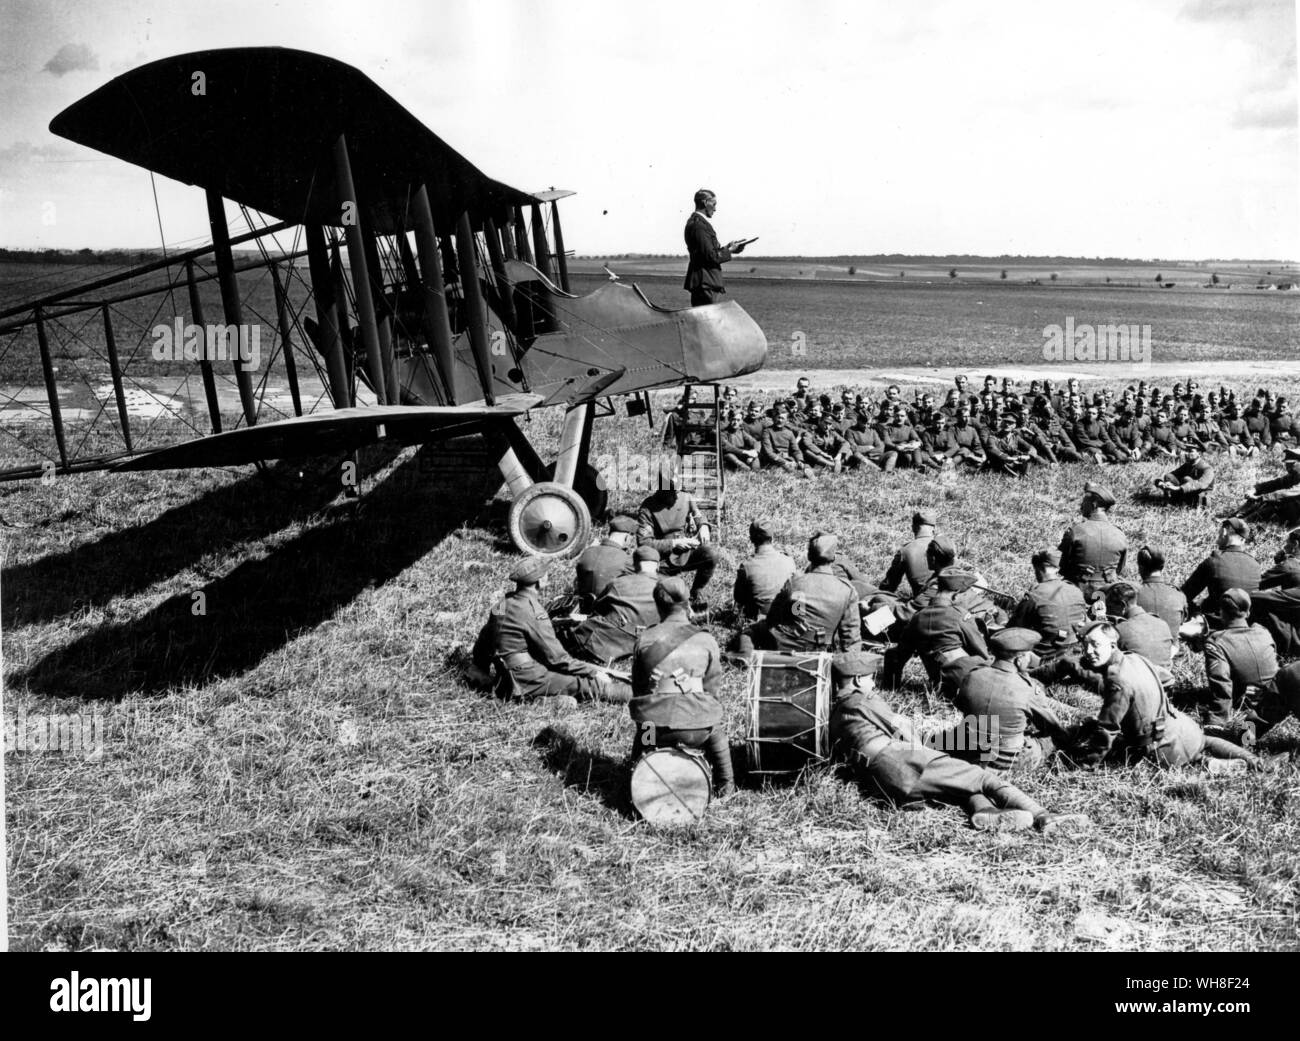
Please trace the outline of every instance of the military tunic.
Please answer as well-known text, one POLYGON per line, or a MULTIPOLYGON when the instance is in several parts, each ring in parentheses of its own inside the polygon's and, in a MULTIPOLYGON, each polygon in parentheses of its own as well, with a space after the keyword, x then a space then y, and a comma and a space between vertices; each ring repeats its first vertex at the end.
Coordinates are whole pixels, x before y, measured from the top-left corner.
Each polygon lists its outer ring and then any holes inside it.
POLYGON ((1124 571, 1127 555, 1127 541, 1123 533, 1108 519, 1086 519, 1075 523, 1065 532, 1059 547, 1062 557, 1061 571, 1064 577, 1079 587, 1090 604, 1099 595, 1102 588, 1114 582, 1124 571))
POLYGON ((617 578, 609 584, 593 606, 589 618, 574 629, 571 644, 591 660, 606 664, 631 655, 638 631, 659 623, 659 614, 653 595, 658 582, 657 575, 638 572, 617 578))
POLYGON ((831 649, 845 651, 858 649, 861 643, 861 627, 857 594, 851 582, 833 572, 833 565, 823 563, 791 577, 772 603, 765 624, 755 630, 755 644, 768 649, 789 652, 831 649))
POLYGON ((1019 759, 1027 766, 1039 765, 1053 749, 1053 740, 1064 733, 1064 728, 1053 710, 1041 685, 1019 672, 1012 661, 996 660, 991 665, 975 668, 962 680, 954 706, 967 717, 959 724, 961 739, 953 742, 952 754, 969 761, 980 759, 992 769, 1009 770, 1019 759), (1046 740, 1039 740, 1026 732, 1031 725, 1041 731, 1046 740))
POLYGON ((576 561, 574 592, 580 596, 593 598, 599 595, 611 581, 620 576, 632 573, 633 563, 630 551, 610 539, 604 539, 598 544, 587 549, 576 561))
POLYGON ((1151 614, 1161 618, 1176 637, 1187 618, 1187 599, 1180 589, 1161 579, 1149 579, 1144 581, 1137 591, 1136 604, 1151 614))
POLYGON ((932 574, 932 570, 927 560, 927 550, 932 540, 932 536, 921 536, 911 540, 896 553, 879 588, 884 591, 895 592, 906 577, 913 597, 924 589, 932 574))
POLYGON ((776 596, 796 572, 796 565, 792 558, 780 552, 769 542, 758 547, 753 556, 739 565, 733 590, 733 598, 742 616, 747 619, 754 620, 766 617, 776 596))
POLYGON ((485 672, 495 657, 508 672, 518 695, 525 698, 566 694, 581 698, 595 697, 599 690, 595 677, 596 667, 573 659, 559 643, 548 615, 538 596, 536 587, 528 587, 511 592, 493 607, 473 649, 473 660, 485 672))
POLYGON ((1217 610, 1218 601, 1229 588, 1240 588, 1251 595, 1259 589, 1262 574, 1258 561, 1243 547, 1230 546, 1222 550, 1217 549, 1201 562, 1181 588, 1189 603, 1193 601, 1203 592, 1207 593, 1206 605, 1217 610))
POLYGON ((1278 671, 1277 653, 1273 639, 1262 626, 1249 624, 1243 617, 1229 621, 1223 628, 1207 634, 1204 648, 1205 666, 1208 688, 1202 710, 1207 722, 1223 724, 1230 718, 1235 703, 1252 700, 1257 691, 1270 687, 1278 671))
POLYGON ((1042 658, 1047 658, 1076 646, 1078 642, 1077 634, 1087 619, 1087 606, 1082 593, 1076 586, 1058 577, 1045 580, 1031 588, 1013 611, 1009 625, 1031 629, 1039 633, 1041 638, 1033 650, 1042 658))
POLYGON ((1153 667, 1140 656, 1116 650, 1102 670, 1102 707, 1098 717, 1099 728, 1110 744, 1111 754, 1121 758, 1137 759, 1150 756, 1160 766, 1179 766, 1195 761, 1204 750, 1203 734, 1194 720, 1170 706, 1160 680, 1153 667))
POLYGON ((698 594, 711 578, 721 557, 720 550, 709 542, 693 548, 673 549, 674 540, 688 537, 686 531, 688 522, 694 522, 697 530, 705 521, 691 493, 666 490, 651 495, 642 503, 638 517, 637 541, 639 546, 653 546, 661 555, 660 571, 665 577, 695 570, 692 594, 698 594))

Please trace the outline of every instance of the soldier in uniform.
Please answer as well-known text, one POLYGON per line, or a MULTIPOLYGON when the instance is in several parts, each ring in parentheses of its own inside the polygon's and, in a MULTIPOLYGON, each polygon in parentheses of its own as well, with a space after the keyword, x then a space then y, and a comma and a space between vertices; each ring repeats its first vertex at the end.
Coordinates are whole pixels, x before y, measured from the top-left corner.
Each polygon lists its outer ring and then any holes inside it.
POLYGON ((1279 654, 1285 656, 1300 654, 1300 527, 1290 532, 1283 547, 1274 558, 1274 564, 1261 577, 1260 591, 1252 598, 1252 620, 1263 626, 1274 639, 1279 654))
POLYGON ((628 708, 636 729, 632 761, 654 749, 672 747, 703 748, 711 764, 715 791, 724 798, 735 789, 729 741, 722 725, 722 706, 718 697, 722 674, 720 649, 711 634, 690 621, 687 586, 681 579, 667 578, 659 582, 653 595, 661 621, 645 630, 636 641, 632 666, 632 697, 628 708))
POLYGON ((955 605, 953 597, 970 589, 978 577, 973 570, 957 566, 946 566, 937 575, 938 590, 930 601, 913 615, 904 628, 896 646, 886 651, 883 683, 894 688, 900 683, 903 669, 914 654, 920 654, 931 683, 939 687, 944 697, 952 699, 966 674, 989 659, 988 648, 973 617, 955 605))
POLYGON ((1048 548, 1034 553, 1031 559, 1036 584, 1027 592, 1010 616, 1010 626, 1034 630, 1040 636, 1033 649, 1038 656, 1042 666, 1050 666, 1057 658, 1077 653, 1078 634, 1087 620, 1087 605, 1079 588, 1061 578, 1059 567, 1061 558, 1059 552, 1048 548))
POLYGON ((666 465, 661 473, 661 489, 642 502, 638 518, 637 540, 639 546, 652 546, 660 553, 662 560, 660 570, 666 577, 693 571, 692 602, 702 609, 702 593, 722 558, 721 551, 711 543, 709 527, 690 493, 679 491, 670 467, 666 465), (694 525, 696 534, 692 536, 687 533, 688 522, 694 525))
POLYGON ((1216 549, 1199 564, 1181 588, 1193 613, 1198 609, 1197 598, 1203 591, 1207 594, 1205 602, 1211 609, 1203 611, 1209 628, 1217 628, 1221 622, 1212 610, 1229 588, 1240 588, 1251 594, 1258 590, 1261 578, 1261 567, 1246 548, 1245 542, 1250 536, 1249 524, 1238 518, 1226 518, 1221 522, 1216 549))
POLYGON ((1176 637, 1162 619, 1148 612, 1136 603, 1137 589, 1127 582, 1117 582, 1108 588, 1105 595, 1107 615, 1118 632, 1120 650, 1140 654, 1155 666, 1163 684, 1167 686, 1173 681, 1171 669, 1176 637))
POLYGON ((1227 740, 1206 735, 1191 717, 1171 707, 1155 669, 1143 657, 1120 650, 1117 630, 1107 622, 1095 622, 1084 632, 1083 665, 1101 674, 1103 705, 1093 725, 1085 729, 1082 742, 1070 754, 1086 763, 1110 759, 1127 762, 1149 757, 1159 766, 1173 767, 1193 763, 1207 755, 1217 758, 1245 760, 1252 769, 1264 769, 1262 761, 1227 740))
POLYGON ((1246 711, 1246 723, 1238 738, 1244 747, 1250 748, 1272 728, 1292 715, 1300 716, 1300 662, 1295 662, 1279 670, 1271 687, 1263 692, 1257 704, 1246 711))
POLYGON ((945 454, 952 458, 956 459, 966 466, 976 469, 980 468, 987 462, 987 456, 978 427, 971 420, 970 406, 962 404, 957 407, 954 424, 948 431, 949 446, 945 454))
POLYGON ((962 761, 936 749, 923 746, 907 720, 893 711, 877 692, 872 678, 880 666, 880 656, 859 652, 837 656, 833 668, 835 688, 831 707, 830 732, 834 757, 846 763, 869 792, 898 807, 915 808, 932 801, 961 807, 976 830, 1022 830, 1033 827, 1043 833, 1079 831, 1090 823, 1085 815, 1051 813, 996 772, 962 761))
POLYGON ((756 402, 750 399, 745 408, 741 426, 757 443, 761 444, 764 433, 770 423, 769 419, 763 415, 756 402))
POLYGON ((1271 512, 1277 512, 1284 523, 1291 524, 1300 523, 1300 449, 1286 448, 1284 455, 1284 473, 1278 478, 1256 483, 1253 494, 1249 496, 1243 504, 1228 514, 1248 520, 1261 519, 1271 512))
POLYGON ((617 683, 595 665, 575 660, 561 647, 540 597, 540 591, 545 588, 550 562, 543 558, 529 558, 518 565, 509 576, 517 588, 492 608, 473 648, 473 663, 485 675, 494 661, 499 666, 498 681, 504 690, 508 683, 516 696, 527 698, 567 695, 583 700, 598 698, 625 703, 630 695, 625 684, 617 683))
POLYGON ((1084 417, 1074 423, 1072 435, 1075 444, 1081 452, 1099 464, 1106 462, 1129 462, 1128 453, 1115 444, 1106 425, 1100 418, 1100 410, 1096 404, 1087 405, 1084 417))
POLYGON ((991 769, 1004 771, 1016 766, 1031 769, 1044 764, 1058 746, 1069 739, 1065 728, 1057 717, 1040 683, 1027 675, 1036 657, 1034 650, 1040 634, 1031 629, 1013 627, 1002 630, 988 640, 994 661, 971 670, 962 682, 954 704, 965 718, 942 737, 944 751, 971 762, 979 760, 991 769), (1038 734, 1028 733, 1033 727, 1038 734))
POLYGON ((1089 604, 1098 599, 1104 587, 1123 575, 1127 554, 1127 542, 1125 536, 1110 520, 1106 512, 1116 501, 1112 492, 1103 485, 1087 482, 1080 507, 1084 520, 1074 523, 1065 533, 1058 548, 1062 555, 1062 573, 1067 580, 1078 586, 1089 604))
POLYGON ((1181 590, 1166 581, 1163 572, 1166 559, 1162 549, 1144 544, 1137 554, 1137 566, 1142 585, 1138 590, 1135 602, 1149 613, 1161 618, 1176 637, 1187 618, 1188 606, 1186 597, 1181 590))
POLYGON ((658 623, 659 617, 652 594, 658 583, 659 553, 653 546, 640 546, 633 553, 635 572, 614 579, 596 600, 588 618, 573 629, 568 638, 568 645, 584 658, 602 664, 609 664, 632 653, 637 634, 641 629, 658 623))
POLYGON ((762 436, 760 450, 760 459, 763 465, 769 467, 777 467, 787 471, 800 473, 807 477, 812 477, 812 470, 805 462, 799 446, 799 433, 787 426, 787 416, 783 409, 777 408, 773 413, 771 426, 765 429, 762 436))
POLYGON ((754 549, 753 554, 738 567, 732 595, 740 618, 750 621, 765 618, 777 595, 798 570, 792 558, 778 550, 773 543, 774 523, 767 519, 756 518, 750 524, 749 537, 754 549))
POLYGON ((808 543, 809 570, 792 576, 774 600, 764 623, 753 628, 754 644, 760 648, 785 652, 830 650, 855 650, 861 646, 861 627, 857 593, 850 581, 835 573, 832 566, 836 559, 837 541, 834 535, 816 534, 808 543))
POLYGON ((637 519, 624 515, 618 515, 610 520, 608 534, 601 542, 585 550, 578 559, 575 566, 574 594, 585 604, 590 604, 614 578, 633 573, 631 550, 637 528, 637 519))
POLYGON ((936 516, 932 510, 919 510, 913 514, 912 521, 913 538, 896 553, 879 587, 881 591, 893 593, 897 591, 903 579, 907 580, 913 598, 923 591, 934 572, 927 559, 927 550, 936 533, 936 516))
POLYGON ((1198 445, 1192 443, 1186 451, 1183 462, 1177 468, 1154 481, 1154 488, 1161 493, 1167 502, 1178 504, 1198 505, 1212 488, 1215 480, 1215 471, 1203 457, 1198 445))
POLYGON ((1024 478, 1031 465, 1046 465, 1046 461, 1040 457, 1034 447, 1020 435, 1018 418, 1013 412, 1001 414, 998 431, 989 437, 985 444, 989 469, 1024 478))
POLYGON ((852 468, 880 469, 888 472, 895 468, 898 454, 896 450, 889 447, 887 443, 874 428, 870 426, 866 411, 858 411, 854 424, 846 433, 844 437, 847 454, 845 463, 852 468))
POLYGON ((1204 648, 1207 691, 1200 708, 1204 724, 1222 727, 1228 722, 1236 705, 1252 705, 1261 693, 1271 687, 1278 670, 1276 647, 1270 634, 1262 627, 1248 622, 1252 597, 1243 589, 1229 589, 1218 602, 1224 627, 1207 635, 1204 648))
POLYGON ((746 431, 741 424, 739 415, 733 411, 728 414, 727 423, 720 437, 720 445, 727 468, 731 470, 757 470, 761 468, 759 457, 759 441, 746 431))

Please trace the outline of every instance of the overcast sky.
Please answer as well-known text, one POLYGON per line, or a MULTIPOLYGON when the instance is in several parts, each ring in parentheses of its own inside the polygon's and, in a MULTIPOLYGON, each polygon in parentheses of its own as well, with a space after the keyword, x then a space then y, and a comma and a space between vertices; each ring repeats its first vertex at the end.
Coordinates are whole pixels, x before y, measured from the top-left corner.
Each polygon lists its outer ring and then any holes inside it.
MULTIPOLYGON (((66 247, 157 246, 159 234, 148 173, 52 136, 47 124, 63 108, 127 69, 162 57, 204 48, 276 44, 320 52, 357 66, 486 173, 528 191, 553 185, 579 192, 563 205, 566 245, 578 252, 682 252, 681 227, 699 185, 719 192, 716 225, 722 238, 762 236, 751 251, 763 254, 941 253, 1300 258, 1300 145, 1297 132, 1296 17, 1293 0, 1168 0, 827 2, 662 3, 374 0, 354 5, 268 0, 0 0, 0 245, 66 247)), ((202 192, 159 179, 164 232, 169 243, 207 237, 202 192)))

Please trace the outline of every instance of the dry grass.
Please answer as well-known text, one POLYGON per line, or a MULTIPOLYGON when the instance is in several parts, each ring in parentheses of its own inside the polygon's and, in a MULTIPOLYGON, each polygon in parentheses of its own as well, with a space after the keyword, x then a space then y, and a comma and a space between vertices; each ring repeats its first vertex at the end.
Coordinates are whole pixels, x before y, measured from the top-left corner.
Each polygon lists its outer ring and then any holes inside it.
MULTIPOLYGON (((25 752, 7 756, 11 936, 18 949, 622 948, 1231 949, 1295 947, 1300 848, 1294 770, 1262 778, 1140 769, 1024 777, 1024 788, 1053 808, 1089 812, 1096 827, 1082 842, 974 833, 954 809, 894 814, 831 770, 815 771, 793 788, 743 791, 691 829, 654 832, 629 815, 625 794, 632 727, 623 710, 598 704, 558 717, 549 704, 504 704, 466 687, 453 664, 502 587, 512 560, 499 505, 470 511, 424 480, 408 454, 372 459, 361 514, 334 501, 330 476, 277 467, 269 476, 237 472, 82 477, 1 488, 6 714, 103 710, 109 739, 101 760, 25 752), (191 592, 206 593, 207 615, 191 614, 191 592)), ((751 514, 777 515, 797 556, 812 526, 833 527, 868 574, 881 574, 916 505, 937 505, 943 528, 1001 589, 1028 585, 1028 553, 1061 534, 1094 467, 1067 467, 1020 483, 998 478, 826 477, 813 482, 766 475, 733 484, 725 544, 735 556, 751 514)), ((1131 502, 1152 465, 1105 470, 1122 502, 1115 515, 1134 546, 1155 539, 1167 547, 1172 575, 1186 575, 1213 537, 1211 516, 1131 502)), ((595 451, 653 451, 657 432, 626 419, 598 425, 595 451)), ((914 664, 898 707, 936 725, 948 711, 927 697, 914 664)), ((730 670, 725 687, 733 742, 743 734, 743 674, 730 670)), ((1218 501, 1241 495, 1254 473, 1224 465, 1218 501)), ((1077 713, 1096 710, 1093 697, 1071 687, 1054 692, 1077 713)), ((732 572, 724 568, 710 592, 715 607, 724 607, 732 572)), ((1184 688, 1204 681, 1199 661, 1179 666, 1184 688)), ((1294 723, 1269 739, 1276 750, 1296 743, 1294 723)), ((1256 552, 1270 556, 1281 534, 1265 529, 1256 552)), ((532 426, 544 442, 556 432, 549 415, 532 426)))

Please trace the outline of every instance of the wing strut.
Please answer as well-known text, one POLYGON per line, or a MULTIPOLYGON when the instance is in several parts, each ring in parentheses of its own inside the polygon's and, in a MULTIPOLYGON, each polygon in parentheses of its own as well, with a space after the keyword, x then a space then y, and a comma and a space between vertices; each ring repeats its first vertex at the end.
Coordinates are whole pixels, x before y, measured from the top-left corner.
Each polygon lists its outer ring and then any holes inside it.
MULTIPOLYGON (((223 196, 219 191, 210 188, 205 190, 210 227, 213 238, 213 248, 219 275, 219 282, 226 325, 235 327, 236 345, 243 341, 243 325, 242 304, 235 275, 230 238, 225 213, 223 196)), ((256 404, 250 377, 235 349, 233 365, 244 416, 249 427, 257 423, 256 404)), ((227 332, 227 345, 231 341, 227 332)))

